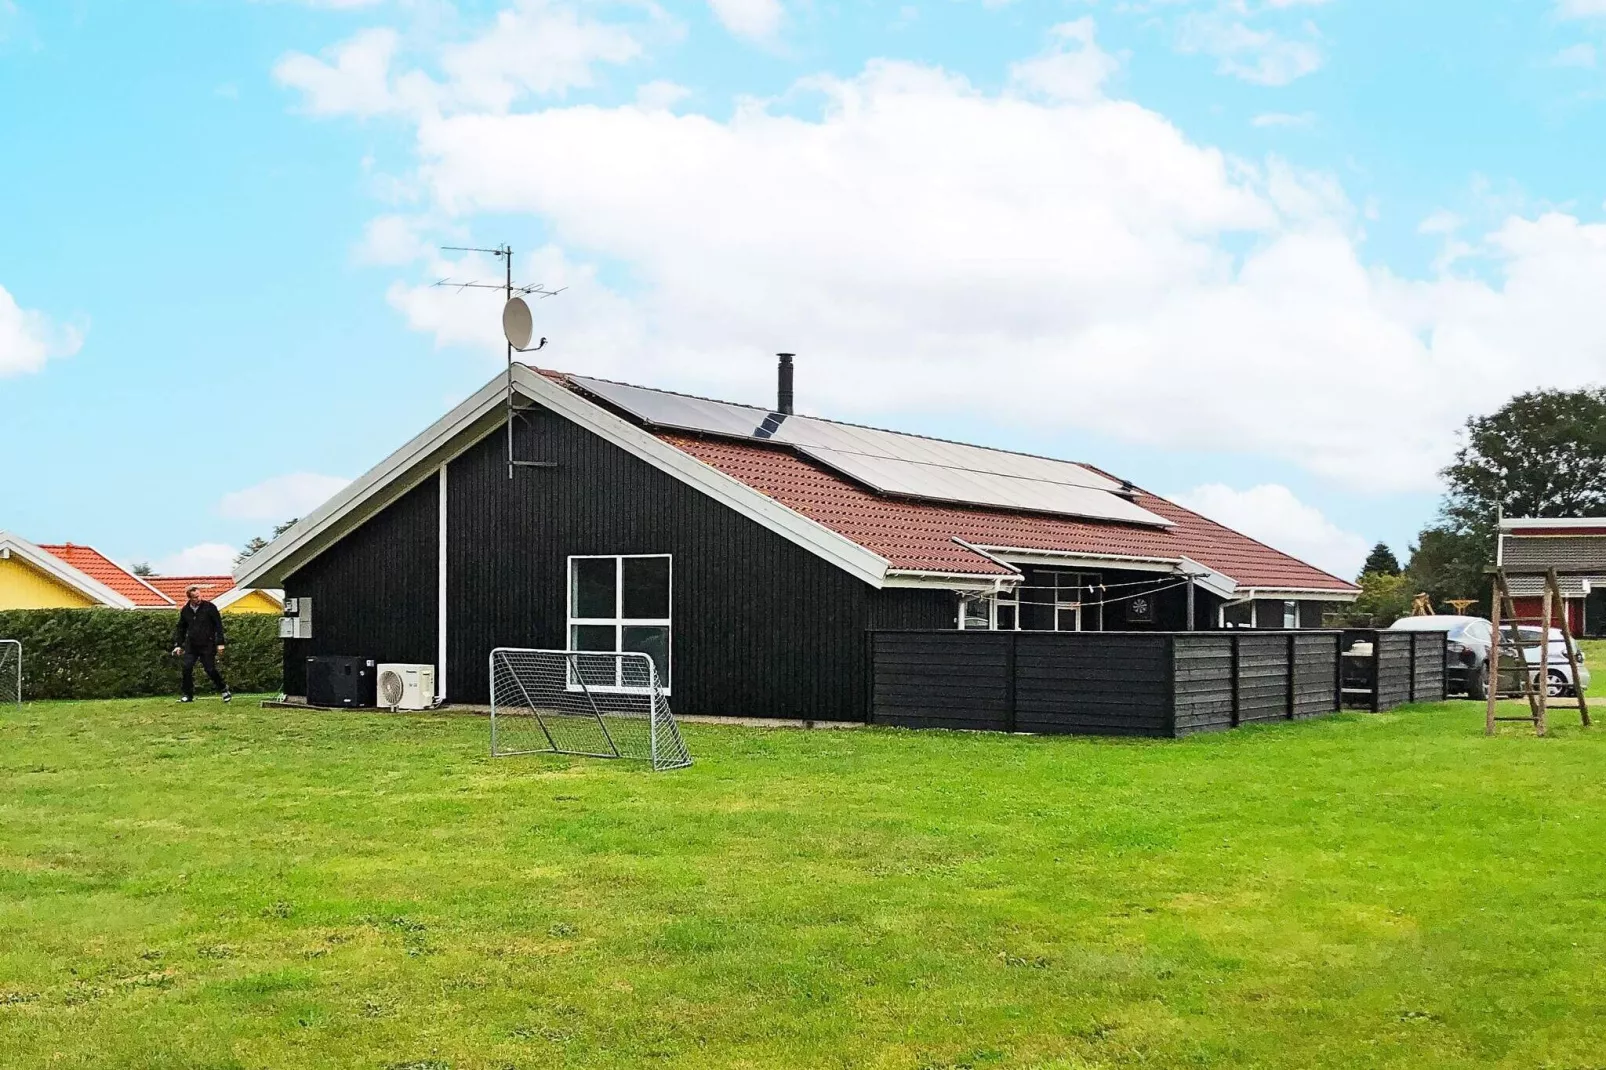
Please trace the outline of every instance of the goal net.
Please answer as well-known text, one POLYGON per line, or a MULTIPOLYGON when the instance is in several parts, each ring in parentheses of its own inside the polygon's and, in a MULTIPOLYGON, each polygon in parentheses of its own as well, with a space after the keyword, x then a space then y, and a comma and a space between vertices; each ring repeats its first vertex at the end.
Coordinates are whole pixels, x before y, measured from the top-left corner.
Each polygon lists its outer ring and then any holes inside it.
POLYGON ((545 752, 650 761, 654 769, 675 769, 692 764, 650 656, 643 653, 498 648, 490 654, 492 756, 545 752))
POLYGON ((0 704, 16 703, 20 705, 22 701, 22 646, 20 640, 8 639, 0 639, 0 704))

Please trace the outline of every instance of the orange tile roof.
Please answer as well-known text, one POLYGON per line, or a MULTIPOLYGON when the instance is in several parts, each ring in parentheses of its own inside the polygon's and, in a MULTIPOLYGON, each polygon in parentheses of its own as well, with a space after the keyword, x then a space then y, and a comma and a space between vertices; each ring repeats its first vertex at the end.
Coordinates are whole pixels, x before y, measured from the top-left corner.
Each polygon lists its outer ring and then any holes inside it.
POLYGON ((201 587, 200 594, 203 600, 214 601, 235 587, 235 582, 232 576, 222 575, 198 576, 154 576, 146 578, 146 582, 155 587, 179 606, 184 605, 187 600, 186 590, 192 584, 201 587))
POLYGON ((57 545, 39 544, 40 549, 46 551, 82 573, 128 598, 140 607, 169 607, 174 604, 165 596, 144 583, 137 577, 90 547, 66 543, 57 545))
POLYGON ((1146 491, 1137 490, 1137 504, 1175 523, 1168 529, 885 497, 871 492, 781 446, 655 430, 657 437, 887 559, 893 568, 987 576, 1007 574, 1005 569, 954 541, 955 537, 984 546, 1171 559, 1185 556, 1229 576, 1241 587, 1314 589, 1348 594, 1358 589, 1350 583, 1146 491))

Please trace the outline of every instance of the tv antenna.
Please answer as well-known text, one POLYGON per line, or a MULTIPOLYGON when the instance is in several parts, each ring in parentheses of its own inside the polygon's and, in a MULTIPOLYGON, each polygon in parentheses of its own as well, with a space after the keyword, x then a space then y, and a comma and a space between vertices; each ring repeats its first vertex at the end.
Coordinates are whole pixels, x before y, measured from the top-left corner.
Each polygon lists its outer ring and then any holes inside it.
POLYGON ((442 251, 457 251, 487 254, 504 260, 505 275, 504 282, 459 281, 443 277, 433 285, 447 288, 503 290, 505 299, 502 316, 507 358, 505 397, 507 413, 507 456, 508 478, 512 479, 516 467, 556 467, 556 462, 546 461, 517 460, 514 456, 514 417, 523 418, 523 411, 515 405, 513 382, 514 353, 536 352, 547 344, 547 338, 541 337, 535 346, 530 345, 533 335, 533 317, 528 298, 543 300, 561 293, 566 286, 552 291, 541 284, 514 284, 513 279, 513 263, 514 251, 510 245, 504 244, 495 248, 442 246, 442 251))

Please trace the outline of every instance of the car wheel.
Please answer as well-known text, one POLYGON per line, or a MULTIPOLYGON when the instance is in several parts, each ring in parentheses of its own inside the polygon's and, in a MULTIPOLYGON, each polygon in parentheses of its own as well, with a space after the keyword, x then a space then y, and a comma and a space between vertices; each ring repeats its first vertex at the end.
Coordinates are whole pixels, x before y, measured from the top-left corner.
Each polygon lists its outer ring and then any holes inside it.
POLYGON ((1553 698, 1562 697, 1569 693, 1569 685, 1566 675, 1557 669, 1550 669, 1547 674, 1547 696, 1553 698))
POLYGON ((1486 698, 1489 678, 1489 663, 1485 661, 1468 674, 1467 692, 1469 699, 1478 700, 1486 698))

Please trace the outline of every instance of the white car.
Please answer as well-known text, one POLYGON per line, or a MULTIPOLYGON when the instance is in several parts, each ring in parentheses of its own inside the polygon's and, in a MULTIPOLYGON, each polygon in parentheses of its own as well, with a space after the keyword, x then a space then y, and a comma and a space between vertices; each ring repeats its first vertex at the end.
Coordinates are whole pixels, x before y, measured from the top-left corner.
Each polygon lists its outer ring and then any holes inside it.
MULTIPOLYGON (((1565 643, 1557 630, 1551 629, 1545 683, 1549 697, 1559 697, 1578 694, 1573 681, 1565 643)), ((1517 630, 1523 643, 1530 644, 1523 647, 1524 660, 1531 666, 1537 666, 1540 658, 1541 628, 1536 625, 1518 625, 1517 630)), ((1575 654, 1577 658, 1580 681, 1586 692, 1591 682, 1591 675, 1582 648, 1575 643, 1575 654)), ((1511 625, 1503 625, 1502 632, 1507 641, 1502 646, 1502 656, 1515 656, 1511 625)))

